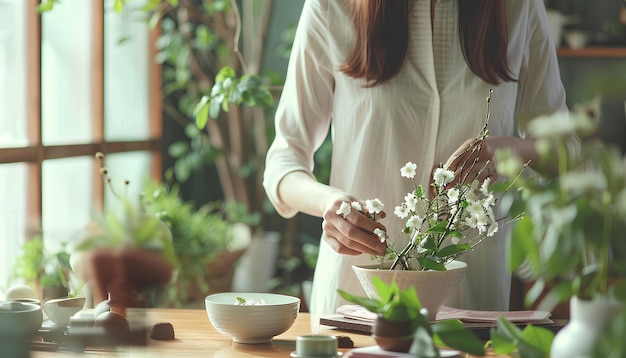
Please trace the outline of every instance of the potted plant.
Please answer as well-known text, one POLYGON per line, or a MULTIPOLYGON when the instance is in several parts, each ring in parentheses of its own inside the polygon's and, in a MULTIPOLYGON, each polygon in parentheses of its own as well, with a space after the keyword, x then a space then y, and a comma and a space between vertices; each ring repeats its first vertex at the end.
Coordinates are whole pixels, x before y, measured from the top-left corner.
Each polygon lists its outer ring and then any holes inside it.
POLYGON ((181 264, 175 279, 169 288, 167 300, 169 305, 180 306, 193 301, 203 299, 207 294, 231 291, 233 277, 238 260, 248 247, 251 235, 248 225, 241 223, 246 221, 246 217, 227 215, 237 210, 233 208, 226 210, 221 203, 209 203, 197 209, 191 201, 183 201, 176 185, 170 186, 149 179, 144 183, 141 200, 147 214, 153 215, 163 221, 171 230, 175 255, 181 264))
POLYGON ((431 325, 428 312, 422 306, 414 287, 400 289, 395 280, 387 284, 377 277, 373 277, 373 282, 380 298, 360 297, 338 289, 339 294, 348 301, 362 306, 377 315, 373 330, 373 336, 380 348, 384 350, 400 352, 409 352, 420 357, 439 357, 439 351, 435 345, 445 346, 483 357, 485 353, 482 342, 458 320, 453 319, 440 321, 431 325))
MULTIPOLYGON (((533 303, 547 287, 547 294, 544 302, 558 303, 570 300, 570 324, 558 333, 551 348, 554 356, 564 356, 589 354, 597 338, 602 336, 609 320, 621 310, 626 299, 626 246, 623 236, 626 226, 626 168, 623 155, 617 148, 607 146, 591 136, 597 127, 585 114, 570 114, 569 127, 555 124, 563 119, 560 114, 536 119, 530 123, 529 130, 539 139, 537 146, 544 159, 550 151, 558 154, 558 174, 553 178, 543 178, 536 176, 524 176, 515 182, 511 191, 509 215, 521 218, 513 228, 509 256, 509 268, 514 271, 525 265, 536 280, 526 297, 527 302, 533 303), (583 138, 580 155, 572 155, 568 151, 568 139, 573 136, 583 138), (591 323, 585 319, 598 320, 591 323)), ((515 172, 522 164, 511 153, 501 152, 498 156, 498 171, 506 175, 515 172)))
MULTIPOLYGON (((67 245, 71 255, 70 262, 74 273, 85 282, 88 282, 94 305, 104 301, 115 301, 120 306, 120 314, 124 314, 126 308, 137 304, 139 298, 136 294, 143 289, 167 285, 180 264, 175 253, 170 229, 156 216, 145 212, 135 201, 118 193, 109 175, 109 170, 104 164, 105 155, 99 151, 95 156, 101 166, 100 171, 104 183, 119 201, 119 210, 112 210, 104 214, 97 215, 92 222, 67 245)), ((123 184, 130 185, 127 179, 123 184)))
MULTIPOLYGON (((484 138, 488 136, 488 127, 490 95, 487 99, 487 113, 484 127, 466 150, 469 154, 463 163, 458 164, 461 173, 474 173, 456 179, 454 172, 445 165, 434 170, 432 182, 428 190, 414 181, 414 190, 408 193, 401 204, 395 207, 393 214, 406 221, 399 238, 393 243, 384 231, 376 229, 375 233, 379 236, 380 240, 387 243, 387 252, 377 265, 353 268, 364 290, 370 297, 374 296, 372 276, 385 277, 385 281, 388 285, 393 277, 403 289, 409 285, 415 286, 418 294, 429 311, 431 320, 435 319, 439 307, 448 299, 462 279, 466 268, 466 263, 456 261, 459 257, 493 235, 498 231, 500 221, 507 218, 496 218, 494 210, 497 200, 491 188, 499 183, 492 184, 489 176, 479 181, 489 169, 489 163, 477 169, 475 158, 481 150, 484 138), (398 249, 396 247, 399 242, 407 242, 398 249), (437 285, 438 289, 433 289, 433 285, 437 285)), ((337 215, 347 215, 353 209, 359 211, 375 220, 385 205, 377 199, 365 200, 364 208, 359 202, 348 203, 344 202, 337 211, 337 215)), ((416 164, 409 162, 399 170, 402 177, 413 180, 416 173, 416 164)))

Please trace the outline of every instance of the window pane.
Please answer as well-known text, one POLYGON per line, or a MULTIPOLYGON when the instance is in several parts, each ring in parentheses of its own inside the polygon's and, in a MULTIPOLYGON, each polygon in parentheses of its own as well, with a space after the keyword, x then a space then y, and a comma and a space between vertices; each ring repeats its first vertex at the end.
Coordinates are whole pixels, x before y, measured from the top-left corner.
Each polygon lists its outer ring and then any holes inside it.
POLYGON ((42 137, 45 145, 51 145, 77 143, 90 141, 92 128, 92 93, 91 89, 92 41, 92 1, 78 0, 67 0, 56 4, 53 11, 46 12, 42 17, 42 116, 43 120, 42 137))
POLYGON ((27 166, 24 164, 0 164, 0 207, 0 291, 5 292, 12 274, 12 270, 15 260, 16 254, 24 241, 25 237, 27 202, 27 166))
POLYGON ((45 245, 50 252, 57 252, 60 248, 60 244, 68 241, 81 230, 85 228, 88 223, 92 218, 92 212, 94 208, 92 182, 93 184, 94 160, 92 156, 85 156, 72 158, 49 160, 44 161, 43 165, 42 218, 43 236, 45 245))
POLYGON ((26 129, 27 118, 26 107, 26 18, 26 9, 27 1, 19 0, 0 0, 0 147, 11 147, 26 146, 28 143, 26 129))
MULTIPOLYGON (((105 156, 105 162, 108 169, 111 180, 111 184, 118 195, 124 197, 129 198, 133 203, 137 203, 143 186, 143 181, 150 175, 151 157, 149 152, 127 152, 125 153, 110 154, 105 156), (125 186, 125 180, 129 180, 129 186, 125 186)), ((105 206, 106 210, 116 211, 120 210, 120 201, 108 188, 105 191, 105 206)))
MULTIPOLYGON (((149 118, 148 105, 149 73, 150 65, 153 61, 150 56, 149 28, 142 11, 130 11, 145 4, 145 0, 132 0, 125 7, 125 11, 121 14, 108 10, 105 15, 105 47, 104 52, 105 82, 105 139, 111 141, 149 139, 149 118)), ((105 8, 110 9, 113 4, 114 0, 107 0, 105 8)))

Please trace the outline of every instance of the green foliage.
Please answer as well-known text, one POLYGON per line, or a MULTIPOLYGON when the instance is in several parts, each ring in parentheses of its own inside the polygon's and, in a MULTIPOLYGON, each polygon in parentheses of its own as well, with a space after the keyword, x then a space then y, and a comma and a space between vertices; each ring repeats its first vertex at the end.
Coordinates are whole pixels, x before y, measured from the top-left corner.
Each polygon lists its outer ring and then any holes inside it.
POLYGON ((39 13, 43 13, 50 10, 53 8, 55 3, 59 3, 61 1, 57 0, 42 0, 42 2, 37 5, 36 10, 39 13))
POLYGON ((146 212, 125 198, 118 198, 122 203, 122 212, 112 212, 98 216, 88 228, 83 238, 73 246, 74 251, 86 251, 101 248, 116 248, 131 247, 159 251, 175 270, 179 267, 172 241, 172 234, 169 228, 155 215, 146 212))
MULTIPOLYGON (((522 176, 513 183, 514 190, 509 191, 509 217, 522 217, 513 228, 509 257, 509 268, 514 271, 526 263, 537 279, 527 298, 527 303, 537 300, 544 287, 552 286, 546 298, 557 302, 566 301, 574 295, 584 299, 613 294, 609 279, 616 283, 623 282, 626 275, 626 245, 622 237, 626 231, 626 168, 623 155, 617 148, 608 146, 592 138, 583 140, 580 155, 570 160, 567 145, 574 135, 584 138, 595 131, 595 125, 585 116, 572 115, 566 118, 559 115, 540 118, 530 123, 530 130, 539 137, 537 148, 544 160, 557 152, 559 167, 558 175, 553 178, 543 178, 536 176, 522 176)), ((498 171, 510 177, 522 164, 508 152, 498 152, 498 171)))
POLYGON ((174 166, 168 169, 165 174, 166 180, 174 179, 180 183, 186 182, 190 177, 195 169, 213 164, 219 152, 209 145, 207 139, 196 126, 192 124, 185 125, 185 133, 189 140, 183 140, 172 143, 168 148, 168 152, 171 157, 175 159, 174 166))
POLYGON ((516 351, 521 358, 542 358, 549 357, 550 349, 554 337, 554 333, 547 329, 538 326, 528 325, 522 330, 502 317, 498 317, 497 326, 491 330, 491 341, 487 343, 497 354, 510 354, 516 351))
POLYGON ((608 328, 604 332, 597 341, 593 351, 593 357, 614 358, 626 357, 626 342, 624 338, 626 335, 626 309, 622 309, 621 313, 613 317, 609 324, 608 328))
POLYGON ((41 234, 25 242, 13 268, 13 277, 23 279, 27 285, 33 287, 38 285, 42 287, 61 287, 68 288, 68 278, 71 270, 69 261, 70 255, 65 249, 65 244, 58 252, 50 253, 45 250, 41 234))
POLYGON ((435 344, 460 350, 468 353, 483 356, 485 352, 482 344, 479 339, 458 320, 443 320, 431 325, 428 317, 428 313, 424 311, 414 286, 401 291, 394 278, 389 286, 376 276, 372 276, 372 281, 379 298, 374 298, 355 296, 341 289, 337 290, 340 296, 348 301, 362 306, 371 312, 376 313, 389 320, 398 322, 411 321, 412 327, 415 337, 410 353, 419 353, 422 357, 424 352, 432 352, 435 356, 439 356, 435 344))
POLYGON ((230 105, 238 106, 242 104, 250 107, 271 108, 274 104, 273 98, 268 88, 264 85, 262 80, 259 76, 251 74, 245 74, 238 78, 234 69, 229 66, 224 66, 218 73, 215 79, 215 83, 212 88, 210 95, 204 95, 194 109, 194 114, 196 126, 200 129, 204 129, 209 118, 217 118, 221 110, 228 113, 230 105))
MULTIPOLYGON (((174 304, 179 304, 186 299, 185 291, 193 282, 206 283, 206 267, 215 257, 219 252, 234 251, 242 248, 242 243, 238 242, 233 232, 233 223, 240 219, 247 220, 239 216, 231 214, 230 216, 234 221, 228 220, 223 208, 210 203, 197 209, 192 202, 182 200, 177 185, 169 188, 164 184, 148 180, 144 184, 141 201, 149 215, 153 215, 163 221, 171 231, 173 240, 173 247, 177 258, 181 263, 177 276, 177 281, 170 296, 174 304)), ((201 285, 204 293, 208 292, 209 287, 201 285)))
POLYGON ((377 276, 373 276, 372 281, 379 298, 359 297, 340 289, 337 292, 346 300, 362 306, 371 312, 376 313, 391 321, 412 321, 417 318, 422 306, 413 286, 405 290, 400 290, 395 281, 388 285, 377 276))

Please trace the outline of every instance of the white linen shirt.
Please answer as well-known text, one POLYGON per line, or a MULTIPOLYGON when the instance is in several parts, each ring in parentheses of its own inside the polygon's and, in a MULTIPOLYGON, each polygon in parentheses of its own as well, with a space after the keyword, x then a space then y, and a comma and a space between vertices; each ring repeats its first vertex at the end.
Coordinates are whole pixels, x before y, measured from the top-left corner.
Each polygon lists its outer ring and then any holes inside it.
MULTIPOLYGON (((301 171, 313 176, 314 154, 331 129, 333 150, 330 184, 362 199, 379 198, 386 206, 387 218, 383 220, 391 239, 398 235, 404 222, 393 215, 393 209, 413 187, 411 181, 400 177, 400 169, 408 160, 418 164, 416 180, 427 187, 432 165, 443 163, 464 141, 477 135, 485 122, 486 98, 490 88, 494 89, 491 105, 490 135, 524 135, 523 129, 528 120, 539 115, 566 109, 564 89, 560 80, 555 48, 549 37, 549 27, 542 0, 506 0, 509 31, 508 63, 513 75, 520 81, 491 86, 471 72, 464 59, 458 35, 458 0, 438 0, 435 5, 434 22, 431 31, 430 0, 416 0, 410 14, 410 34, 407 57, 399 73, 388 83, 372 88, 364 88, 365 80, 348 77, 339 70, 353 46, 354 27, 342 0, 307 0, 304 5, 292 51, 285 84, 275 117, 276 137, 267 154, 264 184, 268 197, 282 217, 291 217, 298 212, 280 200, 277 187, 284 176, 292 171, 301 171)), ((499 233, 480 244, 475 251, 462 256, 468 264, 465 287, 453 305, 475 309, 508 310, 510 276, 504 264, 508 230, 501 229, 499 233)), ((369 255, 351 256, 337 254, 322 239, 309 307, 313 317, 334 312, 344 302, 335 291, 340 288, 358 295, 365 295, 350 266, 373 263, 369 255)))

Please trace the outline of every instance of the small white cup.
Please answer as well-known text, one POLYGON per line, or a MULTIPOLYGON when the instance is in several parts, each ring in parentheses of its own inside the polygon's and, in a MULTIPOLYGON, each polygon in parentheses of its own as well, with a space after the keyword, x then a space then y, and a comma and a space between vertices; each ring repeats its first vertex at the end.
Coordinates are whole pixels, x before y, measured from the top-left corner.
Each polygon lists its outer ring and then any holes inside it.
POLYGON ((586 32, 581 30, 571 30, 564 33, 564 39, 569 48, 576 49, 584 48, 587 44, 590 35, 586 32))
POLYGON ((294 357, 337 357, 338 341, 335 336, 319 335, 305 335, 303 336, 298 336, 296 342, 296 349, 294 357))

